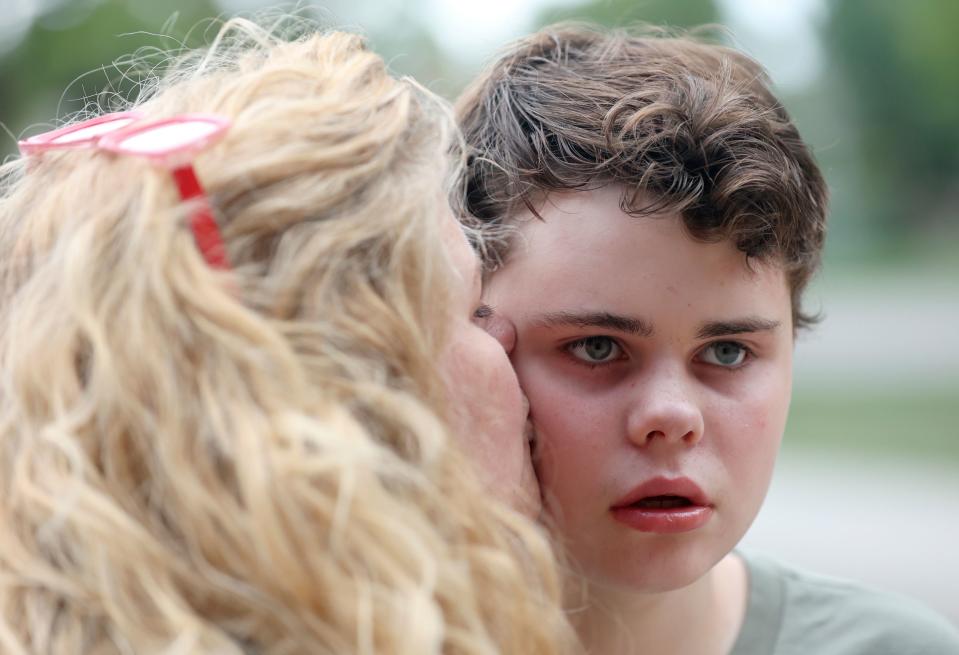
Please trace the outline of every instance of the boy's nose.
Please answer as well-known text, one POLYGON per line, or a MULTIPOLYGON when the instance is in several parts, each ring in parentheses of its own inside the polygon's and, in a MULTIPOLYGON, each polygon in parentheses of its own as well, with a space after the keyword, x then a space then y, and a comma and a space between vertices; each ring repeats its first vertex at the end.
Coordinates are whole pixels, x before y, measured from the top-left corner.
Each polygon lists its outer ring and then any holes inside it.
POLYGON ((627 417, 627 437, 634 444, 641 447, 649 446, 656 442, 671 443, 680 443, 690 446, 699 442, 704 432, 704 422, 703 415, 694 397, 681 379, 674 377, 670 379, 652 379, 641 389, 637 390, 627 417))

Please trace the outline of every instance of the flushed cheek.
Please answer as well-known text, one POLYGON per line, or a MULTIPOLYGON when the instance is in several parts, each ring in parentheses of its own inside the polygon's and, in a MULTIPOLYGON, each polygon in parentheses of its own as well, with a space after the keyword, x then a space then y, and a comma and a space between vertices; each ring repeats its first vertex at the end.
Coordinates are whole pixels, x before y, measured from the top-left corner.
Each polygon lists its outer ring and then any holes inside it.
POLYGON ((739 507, 748 512, 757 511, 767 490, 780 444, 785 421, 785 408, 779 408, 774 400, 762 397, 747 403, 741 403, 715 411, 713 421, 707 421, 706 441, 711 441, 726 472, 727 478, 735 488, 730 494, 738 499, 739 507), (709 422, 716 428, 710 431, 709 422))
POLYGON ((575 393, 568 393, 569 389, 560 384, 540 384, 524 385, 530 402, 532 417, 537 428, 541 446, 553 448, 556 452, 575 453, 586 456, 596 456, 602 451, 604 439, 600 436, 610 436, 618 433, 611 407, 598 396, 590 397, 575 393))
POLYGON ((522 353, 514 353, 513 361, 518 379, 530 401, 532 411, 539 421, 548 421, 564 424, 572 424, 587 423, 608 418, 608 412, 603 394, 581 383, 581 378, 553 362, 552 357, 522 353))
POLYGON ((464 385, 464 392, 470 396, 463 399, 463 403, 469 407, 477 431, 485 434, 490 446, 494 448, 517 446, 525 418, 522 396, 516 379, 509 368, 509 362, 503 357, 504 370, 501 366, 497 366, 497 353, 491 352, 487 354, 472 352, 468 354, 470 361, 467 370, 473 372, 474 380, 464 385))
POLYGON ((603 478, 601 469, 608 449, 606 444, 619 433, 608 408, 598 399, 585 399, 580 395, 566 394, 562 385, 553 386, 544 384, 527 388, 536 430, 538 460, 537 469, 546 495, 562 502, 570 510, 577 499, 586 496, 596 497, 598 492, 595 488, 603 478))
POLYGON ((517 381, 503 349, 493 340, 487 346, 478 335, 468 333, 451 343, 447 361, 447 382, 458 436, 465 441, 464 446, 488 478, 501 482, 511 483, 523 468, 525 442, 523 431, 525 420, 524 402, 517 381))
POLYGON ((502 419, 507 426, 510 434, 522 433, 526 418, 525 403, 518 380, 504 351, 498 345, 481 355, 484 364, 489 368, 487 379, 488 383, 486 393, 476 400, 489 404, 492 410, 502 408, 502 419))
POLYGON ((575 535, 577 543, 588 537, 588 531, 583 533, 577 529, 585 522, 595 518, 596 508, 602 504, 603 492, 600 484, 603 479, 602 458, 586 442, 577 439, 568 433, 557 432, 546 425, 537 424, 538 440, 536 469, 548 511, 558 526, 569 536, 575 535))

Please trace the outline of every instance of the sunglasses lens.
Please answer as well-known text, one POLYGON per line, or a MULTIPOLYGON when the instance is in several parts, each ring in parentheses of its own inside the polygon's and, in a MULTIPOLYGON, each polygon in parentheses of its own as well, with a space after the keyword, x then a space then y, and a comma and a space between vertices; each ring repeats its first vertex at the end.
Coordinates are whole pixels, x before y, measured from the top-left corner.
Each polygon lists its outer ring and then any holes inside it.
POLYGON ((189 148, 193 146, 201 146, 211 137, 223 130, 223 125, 203 120, 186 120, 158 125, 141 130, 136 130, 128 136, 122 138, 115 141, 115 145, 118 149, 132 154, 151 155, 161 155, 189 148))
POLYGON ((116 131, 128 125, 133 122, 136 118, 127 116, 128 117, 119 117, 115 119, 84 127, 62 134, 50 140, 49 143, 57 145, 76 144, 88 141, 92 141, 103 135, 116 131))

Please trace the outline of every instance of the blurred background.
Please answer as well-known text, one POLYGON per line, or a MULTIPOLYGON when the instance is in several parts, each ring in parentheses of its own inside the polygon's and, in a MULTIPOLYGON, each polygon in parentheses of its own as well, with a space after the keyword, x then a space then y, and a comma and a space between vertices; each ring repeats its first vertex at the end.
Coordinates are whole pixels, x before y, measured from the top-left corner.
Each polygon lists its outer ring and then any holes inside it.
MULTIPOLYGON (((770 71, 775 87, 819 159, 832 189, 831 228, 824 269, 809 295, 809 306, 823 311, 825 322, 800 338, 797 346, 795 395, 783 453, 768 501, 744 543, 795 563, 917 597, 959 623, 959 71, 959 2, 950 0, 526 0, 331 0, 296 4, 297 11, 331 25, 364 32, 397 73, 408 73, 451 100, 503 43, 551 21, 573 18, 620 26, 638 20, 681 27, 715 23, 728 27, 731 43, 760 60, 770 71)), ((14 156, 17 138, 47 130, 87 104, 131 94, 138 75, 170 49, 205 43, 216 32, 216 19, 276 5, 255 0, 0 0, 0 157, 14 156)))

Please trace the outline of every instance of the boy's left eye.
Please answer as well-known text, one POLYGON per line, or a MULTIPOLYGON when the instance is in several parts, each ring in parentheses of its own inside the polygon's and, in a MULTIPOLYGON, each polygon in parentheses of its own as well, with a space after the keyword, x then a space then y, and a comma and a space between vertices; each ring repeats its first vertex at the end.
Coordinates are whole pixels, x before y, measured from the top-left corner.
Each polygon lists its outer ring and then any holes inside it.
POLYGON ((592 336, 580 339, 565 346, 566 350, 575 358, 585 363, 595 365, 608 363, 622 356, 622 348, 612 338, 604 336, 592 336))
POLYGON ((739 343, 730 341, 712 342, 701 351, 701 359, 707 363, 728 368, 734 368, 742 364, 750 352, 745 346, 739 343))

